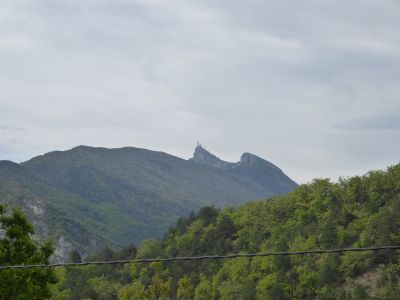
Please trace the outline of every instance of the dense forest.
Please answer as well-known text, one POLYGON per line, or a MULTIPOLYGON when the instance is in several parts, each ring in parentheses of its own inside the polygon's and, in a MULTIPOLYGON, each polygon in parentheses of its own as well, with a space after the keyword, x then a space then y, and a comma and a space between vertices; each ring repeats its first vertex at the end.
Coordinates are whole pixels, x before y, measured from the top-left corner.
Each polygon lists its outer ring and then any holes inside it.
MULTIPOLYGON (((362 247, 388 245, 400 245, 400 165, 394 165, 383 171, 372 171, 365 175, 342 179, 335 183, 325 179, 317 179, 309 184, 301 185, 288 195, 248 204, 238 208, 217 209, 213 207, 204 207, 199 212, 177 222, 176 226, 170 229, 162 240, 146 240, 137 248, 132 246, 119 251, 105 250, 85 260, 99 260, 188 256, 205 254, 252 253, 270 251, 299 251, 313 249, 328 249, 342 247, 362 247)), ((115 266, 61 268, 57 270, 60 281, 52 287, 55 299, 119 299, 123 300, 144 299, 392 299, 400 296, 400 269, 399 252, 394 250, 371 252, 355 252, 340 254, 318 254, 298 256, 243 258, 224 260, 138 264, 115 266)), ((70 259, 79 260, 79 254, 75 253, 70 259)))

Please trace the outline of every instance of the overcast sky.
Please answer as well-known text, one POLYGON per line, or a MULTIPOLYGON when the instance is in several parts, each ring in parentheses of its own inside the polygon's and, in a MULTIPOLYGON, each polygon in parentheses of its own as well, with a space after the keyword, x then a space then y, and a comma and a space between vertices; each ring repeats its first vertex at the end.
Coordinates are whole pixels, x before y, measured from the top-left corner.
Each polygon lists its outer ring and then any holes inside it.
POLYGON ((383 168, 400 161, 400 0, 289 0, 272 1, 198 0, 0 0, 0 158, 19 162, 52 150, 65 150, 80 144, 109 147, 132 146, 158 150, 186 158, 192 155, 196 143, 199 139, 213 153, 226 160, 238 161, 242 152, 251 152, 276 164, 295 180, 302 183, 317 177, 329 177, 336 181, 339 176, 362 174, 371 169, 383 168))

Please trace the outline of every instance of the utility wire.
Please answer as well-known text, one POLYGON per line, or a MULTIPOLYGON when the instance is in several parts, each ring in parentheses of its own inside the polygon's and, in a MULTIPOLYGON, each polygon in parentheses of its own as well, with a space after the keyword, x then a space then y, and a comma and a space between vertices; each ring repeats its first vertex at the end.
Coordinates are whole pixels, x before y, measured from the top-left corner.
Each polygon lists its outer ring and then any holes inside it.
POLYGON ((257 257, 278 256, 303 255, 312 254, 337 253, 350 252, 380 251, 381 250, 396 250, 400 249, 400 246, 378 246, 376 247, 354 248, 326 249, 289 252, 269 252, 248 254, 244 253, 223 255, 208 255, 202 256, 182 257, 160 258, 150 258, 127 260, 103 261, 99 261, 75 263, 40 264, 30 265, 20 265, 0 266, 0 270, 19 269, 45 268, 64 267, 76 267, 91 265, 107 265, 126 264, 143 263, 162 262, 185 261, 210 260, 215 259, 224 259, 247 258, 257 257))

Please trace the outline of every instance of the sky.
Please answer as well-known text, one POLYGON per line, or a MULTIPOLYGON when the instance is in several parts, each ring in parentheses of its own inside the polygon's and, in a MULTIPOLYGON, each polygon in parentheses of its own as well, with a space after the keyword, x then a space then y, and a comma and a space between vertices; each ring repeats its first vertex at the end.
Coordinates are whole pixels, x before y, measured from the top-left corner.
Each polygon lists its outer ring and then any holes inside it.
POLYGON ((310 182, 314 177, 337 180, 339 176, 361 175, 372 169, 383 169, 400 161, 400 0, 279 0, 250 0, 246 1, 222 0, 1 0, 0 5, 0 159, 20 162, 53 150, 64 150, 80 145, 111 147, 132 146, 166 152, 184 158, 190 158, 198 140, 210 151, 225 160, 238 161, 242 152, 251 152, 272 162, 299 183, 310 182))

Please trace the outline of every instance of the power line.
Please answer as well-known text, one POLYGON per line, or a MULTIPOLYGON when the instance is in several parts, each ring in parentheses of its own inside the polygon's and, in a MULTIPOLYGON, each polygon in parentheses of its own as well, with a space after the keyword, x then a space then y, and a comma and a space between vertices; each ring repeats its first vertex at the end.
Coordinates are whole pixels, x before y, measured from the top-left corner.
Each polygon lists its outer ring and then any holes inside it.
POLYGON ((328 249, 287 252, 269 252, 248 254, 244 253, 223 255, 210 255, 200 256, 182 257, 160 258, 150 258, 127 260, 103 261, 99 261, 75 263, 40 264, 30 265, 22 265, 0 266, 0 270, 17 269, 45 268, 64 267, 76 267, 91 265, 107 265, 124 264, 143 263, 162 262, 185 261, 210 260, 215 259, 224 259, 247 258, 257 257, 278 256, 303 255, 312 254, 338 253, 349 252, 362 252, 369 251, 392 250, 396 250, 400 249, 400 246, 379 246, 375 247, 353 248, 328 249))

